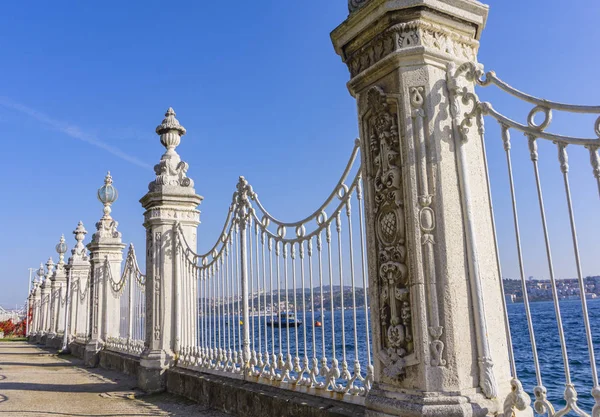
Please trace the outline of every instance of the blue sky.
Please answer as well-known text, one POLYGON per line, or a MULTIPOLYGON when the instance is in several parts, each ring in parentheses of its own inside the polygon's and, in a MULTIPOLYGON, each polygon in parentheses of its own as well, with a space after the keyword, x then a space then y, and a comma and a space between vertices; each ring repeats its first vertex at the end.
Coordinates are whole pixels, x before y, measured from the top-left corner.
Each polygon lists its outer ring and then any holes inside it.
MULTIPOLYGON (((188 131, 178 150, 189 166, 198 192, 205 197, 199 234, 199 249, 210 247, 220 230, 238 175, 246 175, 273 215, 287 219, 303 217, 328 195, 345 164, 357 135, 355 102, 345 88, 349 72, 334 51, 328 34, 347 16, 346 0, 211 2, 108 1, 97 3, 73 1, 4 3, 0 39, 3 62, 0 80, 0 127, 3 140, 3 202, 0 209, 3 237, 0 241, 0 305, 20 303, 26 295, 28 270, 51 256, 62 232, 72 248, 74 241, 71 232, 82 219, 90 235, 103 210, 95 195, 109 169, 121 196, 113 207, 113 217, 119 222, 124 241, 144 247, 143 211, 139 203, 153 177, 152 167, 163 152, 154 130, 170 105, 188 131)), ((600 95, 598 44, 600 3, 592 0, 571 1, 492 1, 488 25, 483 34, 479 60, 517 88, 549 99, 584 104, 598 104, 600 95)), ((598 201, 586 154, 576 151, 571 158, 576 213, 579 220, 584 274, 600 274, 600 259, 597 255, 598 201)), ((523 227, 527 275, 547 277, 530 164, 524 146, 525 140, 514 133, 516 175, 524 180, 518 189, 523 227)), ((517 276, 502 148, 494 121, 488 120, 488 150, 498 223, 504 276, 517 276)), ((549 148, 542 166, 548 203, 557 202, 550 216, 558 276, 575 276, 555 152, 549 148)), ((507 99, 506 95, 485 91, 480 96, 521 121, 530 109, 507 99)), ((592 137, 591 124, 583 125, 578 118, 555 116, 554 131, 592 137)))

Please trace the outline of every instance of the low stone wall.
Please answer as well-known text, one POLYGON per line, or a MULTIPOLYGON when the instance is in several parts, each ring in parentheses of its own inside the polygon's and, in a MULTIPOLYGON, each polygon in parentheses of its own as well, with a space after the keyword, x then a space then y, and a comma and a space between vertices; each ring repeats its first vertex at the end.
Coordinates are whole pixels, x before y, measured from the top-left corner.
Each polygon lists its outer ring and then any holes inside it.
POLYGON ((63 336, 61 335, 57 335, 53 337, 48 337, 46 341, 46 346, 49 347, 53 348, 58 350, 62 348, 63 336))
POLYGON ((69 346, 70 351, 72 355, 80 359, 84 359, 85 349, 85 344, 81 343, 82 342, 73 341, 69 346))
POLYGON ((131 376, 137 377, 139 370, 140 363, 139 362, 139 358, 134 356, 118 352, 114 352, 109 350, 101 350, 99 353, 99 364, 102 368, 114 370, 124 373, 131 376))
POLYGON ((184 397, 213 408, 241 417, 285 416, 290 417, 362 417, 366 414, 364 406, 328 399, 251 382, 213 375, 178 368, 174 368, 167 371, 167 391, 184 397))

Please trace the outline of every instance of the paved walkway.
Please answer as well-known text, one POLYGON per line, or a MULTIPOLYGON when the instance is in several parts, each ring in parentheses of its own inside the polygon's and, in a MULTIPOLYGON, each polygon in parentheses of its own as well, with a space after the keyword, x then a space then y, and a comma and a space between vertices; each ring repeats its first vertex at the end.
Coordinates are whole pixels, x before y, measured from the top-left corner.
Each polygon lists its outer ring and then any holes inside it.
POLYGON ((136 380, 119 373, 100 369, 84 369, 80 360, 70 357, 61 357, 23 342, 0 342, 0 416, 32 417, 81 416, 118 416, 123 417, 154 416, 227 417, 225 414, 211 410, 181 398, 166 394, 146 396, 136 389, 136 380))

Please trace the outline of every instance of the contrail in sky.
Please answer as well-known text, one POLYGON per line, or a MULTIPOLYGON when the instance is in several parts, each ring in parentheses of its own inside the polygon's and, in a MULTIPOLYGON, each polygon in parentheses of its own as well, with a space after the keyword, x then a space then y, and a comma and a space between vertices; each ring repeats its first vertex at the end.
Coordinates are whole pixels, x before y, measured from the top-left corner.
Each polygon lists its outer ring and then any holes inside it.
POLYGON ((128 162, 148 170, 151 166, 144 162, 118 149, 99 140, 92 135, 83 131, 77 126, 61 121, 54 119, 47 115, 34 109, 13 101, 5 97, 0 97, 0 105, 25 114, 35 119, 41 123, 53 129, 61 132, 69 136, 104 150, 128 162))

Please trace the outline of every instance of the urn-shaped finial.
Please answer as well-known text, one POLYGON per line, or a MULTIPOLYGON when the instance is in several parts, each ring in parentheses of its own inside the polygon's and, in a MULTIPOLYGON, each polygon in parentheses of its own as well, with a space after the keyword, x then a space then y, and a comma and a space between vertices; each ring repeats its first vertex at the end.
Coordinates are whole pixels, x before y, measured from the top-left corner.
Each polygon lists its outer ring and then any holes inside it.
POLYGON ((38 283, 41 282, 45 274, 44 265, 43 263, 40 263, 40 266, 36 273, 36 277, 37 276, 34 282, 38 283))
POLYGON ((49 280, 51 277, 53 273, 55 265, 52 259, 52 257, 49 257, 48 261, 46 263, 47 272, 46 276, 46 280, 49 280))
POLYGON ((186 129, 180 125, 179 121, 175 118, 176 114, 173 108, 169 107, 161 124, 156 129, 156 133, 160 136, 160 140, 163 146, 167 149, 167 153, 173 153, 176 147, 180 144, 181 136, 186 135, 186 129))
POLYGON ((66 245, 64 234, 62 234, 59 243, 57 244, 55 248, 57 252, 59 255, 59 260, 58 264, 61 268, 64 264, 64 256, 67 251, 67 243, 66 245))
POLYGON ((75 236, 76 244, 74 248, 73 248, 71 252, 74 257, 80 256, 79 257, 83 256, 85 251, 85 247, 83 244, 83 240, 85 239, 85 235, 88 233, 83 224, 80 220, 76 229, 72 232, 75 236))
POLYGON ((118 197, 118 193, 116 188, 112 185, 113 181, 112 177, 109 170, 106 176, 104 181, 104 185, 99 189, 97 195, 99 200, 103 203, 104 207, 104 218, 110 218, 111 209, 110 206, 116 201, 118 197))

